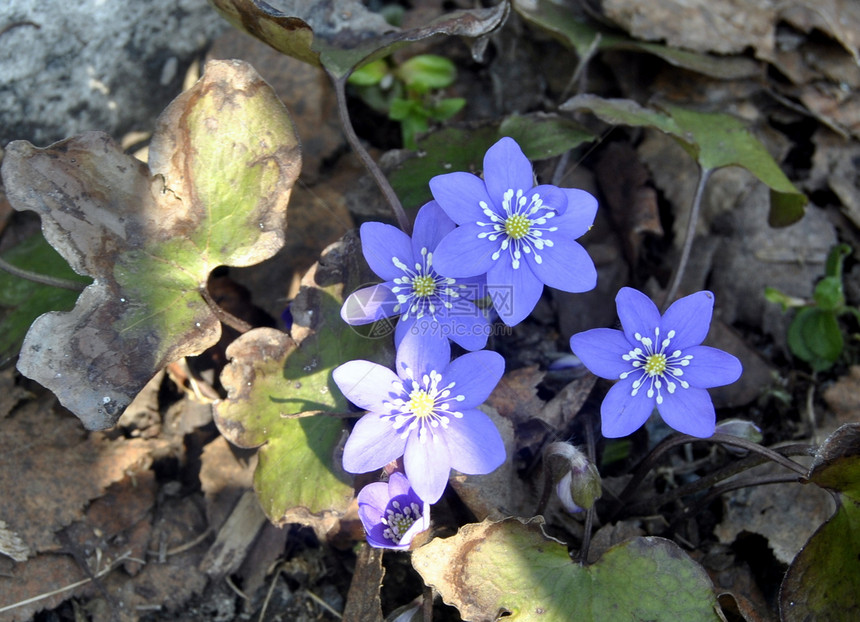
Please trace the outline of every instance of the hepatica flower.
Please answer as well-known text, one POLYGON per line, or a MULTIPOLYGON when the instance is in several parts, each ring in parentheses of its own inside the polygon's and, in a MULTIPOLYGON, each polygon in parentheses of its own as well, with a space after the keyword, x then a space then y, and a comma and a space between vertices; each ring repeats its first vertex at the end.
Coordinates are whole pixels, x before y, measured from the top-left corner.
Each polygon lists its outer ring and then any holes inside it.
POLYGON ((707 389, 732 383, 740 377, 743 368, 737 358, 718 349, 700 345, 708 333, 713 309, 714 298, 712 292, 702 291, 680 299, 671 305, 662 318, 653 302, 638 290, 624 287, 615 299, 623 331, 599 328, 573 335, 570 340, 571 349, 594 374, 603 378, 619 380, 608 392, 601 406, 602 431, 604 436, 611 438, 629 435, 645 423, 655 406, 664 421, 677 431, 702 438, 711 436, 715 429, 715 411, 707 389))
POLYGON ((574 240, 587 232, 593 222, 597 207, 596 199, 585 191, 546 185, 535 186, 532 166, 515 141, 506 137, 497 142, 484 154, 483 179, 464 171, 435 176, 429 183, 434 198, 449 217, 459 226, 443 238, 436 250, 434 264, 441 275, 457 278, 486 274, 488 289, 500 318, 509 326, 519 323, 532 311, 546 285, 568 292, 583 292, 595 288, 596 270, 586 250, 574 240))
POLYGON ((360 229, 363 253, 370 267, 385 283, 355 291, 346 299, 340 314, 348 324, 357 325, 370 323, 386 317, 400 317, 395 333, 395 344, 399 345, 408 334, 426 340, 443 340, 446 345, 449 337, 465 349, 476 350, 485 347, 488 335, 488 322, 484 313, 470 301, 481 297, 482 278, 460 279, 442 276, 435 270, 435 250, 439 241, 456 226, 433 200, 420 209, 415 220, 412 239, 396 227, 376 222, 364 223, 360 229))
POLYGON ((429 504, 420 499, 412 488, 408 479, 401 472, 393 472, 387 482, 376 482, 363 487, 358 495, 358 514, 366 532, 368 543, 373 547, 404 550, 408 549, 415 535, 429 528, 430 517, 429 504))
POLYGON ((350 361, 333 370, 333 379, 345 396, 356 405, 368 411, 356 424, 344 447, 343 466, 347 472, 358 473, 373 471, 402 456, 406 476, 419 497, 429 503, 434 503, 443 495, 451 468, 467 474, 487 474, 504 462, 505 450, 500 434, 489 417, 477 408, 489 395, 504 372, 504 359, 493 351, 470 352, 449 362, 448 356, 438 348, 426 348, 416 341, 404 340, 397 350, 396 373, 385 367, 363 360, 350 361))

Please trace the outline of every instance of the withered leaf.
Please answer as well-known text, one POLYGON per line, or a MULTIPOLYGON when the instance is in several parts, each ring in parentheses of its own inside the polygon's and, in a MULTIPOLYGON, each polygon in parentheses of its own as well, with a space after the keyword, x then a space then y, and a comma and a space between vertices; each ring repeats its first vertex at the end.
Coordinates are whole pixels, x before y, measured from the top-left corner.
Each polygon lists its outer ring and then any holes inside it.
POLYGON ((283 244, 287 201, 300 167, 299 147, 288 114, 275 94, 248 64, 238 61, 213 61, 208 64, 203 79, 171 103, 160 118, 150 147, 150 168, 122 152, 119 146, 104 133, 87 133, 39 150, 26 141, 14 141, 7 149, 2 172, 10 202, 16 210, 35 210, 41 215, 44 235, 78 273, 92 276, 95 282, 84 290, 71 313, 48 313, 35 320, 23 344, 18 370, 49 388, 90 430, 111 427, 137 393, 162 366, 183 356, 198 354, 219 340, 220 325, 201 295, 211 270, 219 265, 248 266, 272 256, 283 244))

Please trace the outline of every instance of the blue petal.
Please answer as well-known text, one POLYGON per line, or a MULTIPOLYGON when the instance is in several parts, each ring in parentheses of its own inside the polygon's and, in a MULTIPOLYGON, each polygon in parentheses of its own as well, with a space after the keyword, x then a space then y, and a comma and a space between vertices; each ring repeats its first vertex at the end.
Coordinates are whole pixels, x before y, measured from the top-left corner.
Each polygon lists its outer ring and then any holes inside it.
POLYGON ((714 434, 716 417, 712 401, 707 391, 703 389, 692 387, 687 389, 677 388, 674 393, 663 392, 663 403, 658 405, 658 410, 665 423, 674 429, 682 433, 701 438, 707 438, 714 434))
POLYGON ((706 337, 710 327, 714 302, 714 295, 709 291, 701 291, 675 301, 667 310, 661 321, 661 335, 666 335, 672 329, 676 333, 671 342, 670 349, 682 349, 701 344, 706 337))
POLYGON ((450 472, 450 454, 444 438, 437 430, 435 434, 427 433, 425 442, 421 442, 416 431, 411 432, 407 441, 404 454, 404 468, 415 492, 425 502, 432 504, 439 500, 445 490, 450 472))
POLYGON ((736 357, 721 350, 706 346, 693 346, 683 350, 683 355, 692 355, 693 357, 688 366, 682 368, 683 374, 680 378, 687 381, 691 386, 704 389, 726 385, 735 382, 740 376, 742 372, 742 365, 736 357))
POLYGON ((519 269, 513 269, 509 258, 503 255, 492 267, 487 274, 487 284, 493 305, 501 320, 508 326, 515 326, 529 315, 536 305, 541 296, 543 289, 543 284, 532 271, 527 262, 521 262, 519 269))
POLYGON ((566 224, 566 230, 568 235, 575 239, 585 234, 591 227, 595 218, 598 205, 597 199, 589 193, 583 190, 578 189, 560 188, 565 193, 567 200, 567 208, 564 213, 566 224))
POLYGON ((411 487, 409 480, 404 474, 398 471, 394 471, 389 477, 388 484, 388 498, 390 499, 402 495, 407 495, 411 487))
POLYGON ((539 251, 535 250, 525 255, 526 261, 536 276, 546 285, 563 291, 577 293, 588 291, 595 288, 597 281, 597 273, 593 261, 584 248, 576 242, 571 240, 556 240, 554 245, 539 251), (540 263, 536 260, 541 259, 540 263))
POLYGON ((534 177, 531 163, 526 157, 517 143, 512 138, 504 137, 486 151, 483 162, 483 174, 487 192, 497 205, 501 206, 502 198, 505 192, 510 189, 526 192, 534 187, 534 177))
POLYGON ((504 463, 506 456, 504 444, 500 434, 494 423, 485 413, 476 409, 463 410, 463 419, 452 419, 445 433, 446 440, 451 458, 451 467, 462 473, 474 475, 490 473, 504 463))
POLYGON ((501 245, 501 240, 492 242, 485 238, 478 238, 479 234, 488 231, 488 228, 479 226, 475 224, 467 224, 456 229, 443 238, 436 248, 433 257, 433 267, 441 275, 454 278, 479 276, 486 273, 494 263, 492 255, 501 245))
POLYGON ((387 413, 390 408, 384 404, 398 395, 394 385, 399 384, 400 380, 389 368, 364 360, 354 360, 343 364, 333 370, 332 377, 335 383, 346 398, 360 408, 379 413, 387 413))
MULTIPOLYGON (((420 330, 411 330, 406 332, 397 348, 395 369, 398 375, 403 379, 409 378, 419 380, 423 375, 428 374, 432 371, 440 372, 449 364, 451 355, 450 344, 447 338, 431 332, 427 333, 420 330)), ((419 323, 414 326, 419 327, 419 323)))
POLYGON ((464 399, 458 402, 452 402, 452 409, 458 410, 475 408, 485 401, 498 383, 504 373, 505 365, 503 357, 494 351, 471 352, 452 360, 443 373, 442 384, 446 385, 452 381, 456 384, 451 390, 452 396, 462 395, 464 399))
POLYGON ((453 315, 448 311, 447 315, 452 331, 449 338, 466 350, 472 351, 479 350, 485 347, 490 333, 490 325, 482 310, 471 303, 467 303, 473 308, 467 314, 453 315))
POLYGON ((373 471, 382 467, 403 455, 406 444, 406 439, 396 432, 390 419, 374 413, 369 413, 359 419, 345 443, 343 457, 343 469, 351 473, 363 473, 373 471))
POLYGON ((387 282, 403 275, 403 270, 394 265, 392 258, 396 257, 404 264, 411 267, 414 262, 411 239, 406 234, 396 227, 377 222, 368 222, 361 225, 360 232, 363 254, 371 270, 387 282))
POLYGON ((455 223, 461 225, 488 219, 480 205, 482 201, 491 209, 498 211, 487 192, 484 182, 478 176, 464 172, 454 172, 433 177, 429 182, 431 193, 438 204, 455 223))
POLYGON ((618 330, 603 328, 597 328, 575 334, 570 339, 570 346, 572 351, 593 374, 606 379, 618 379, 622 373, 632 369, 631 363, 622 359, 633 347, 622 332, 618 330))
MULTIPOLYGON (((365 526, 367 543, 376 548, 385 548, 395 550, 408 550, 410 544, 397 544, 385 537, 384 532, 388 527, 380 522, 375 524, 369 529, 365 526)), ((361 518, 360 511, 358 516, 361 518)))
POLYGON ((529 205, 531 197, 536 194, 540 197, 544 209, 552 210, 558 215, 565 213, 567 206, 567 196, 563 189, 553 185, 546 184, 537 186, 529 190, 524 190, 526 201, 525 206, 529 205))
POLYGON ((412 240, 413 255, 416 260, 420 260, 422 248, 426 248, 431 254, 443 238, 454 229, 456 225, 441 208, 436 201, 430 201, 421 208, 416 216, 413 229, 412 240))
POLYGON ((602 435, 607 438, 616 438, 630 435, 638 429, 646 422, 653 410, 655 403, 655 398, 648 398, 641 388, 635 397, 631 395, 632 387, 635 377, 631 375, 627 378, 618 382, 609 391, 601 404, 601 413, 602 435))
POLYGON ((654 338, 655 329, 660 326, 660 314, 655 304, 644 294, 637 290, 627 287, 622 287, 616 297, 616 308, 626 337, 631 344, 637 343, 634 334, 639 333, 644 337, 654 338))
POLYGON ((390 289, 390 282, 357 290, 347 297, 341 309, 341 318, 349 325, 361 325, 371 323, 397 314, 394 309, 398 303, 396 295, 390 289))

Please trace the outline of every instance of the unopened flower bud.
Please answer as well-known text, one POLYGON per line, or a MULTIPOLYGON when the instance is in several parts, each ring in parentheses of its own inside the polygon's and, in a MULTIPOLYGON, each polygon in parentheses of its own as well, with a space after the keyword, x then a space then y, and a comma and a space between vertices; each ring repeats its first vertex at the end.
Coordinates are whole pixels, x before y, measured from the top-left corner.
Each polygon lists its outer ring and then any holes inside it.
MULTIPOLYGON (((763 438, 760 428, 750 421, 734 418, 722 421, 716 425, 715 432, 735 436, 756 443, 760 443, 763 438)), ((748 451, 743 449, 726 445, 725 449, 731 453, 741 456, 747 455, 748 451)))
POLYGON ((602 493, 600 475, 595 465, 589 461, 586 455, 571 444, 556 442, 547 446, 545 453, 545 466, 549 471, 552 480, 556 485, 556 491, 562 504, 566 510, 572 513, 576 513, 585 509, 590 509, 602 493))

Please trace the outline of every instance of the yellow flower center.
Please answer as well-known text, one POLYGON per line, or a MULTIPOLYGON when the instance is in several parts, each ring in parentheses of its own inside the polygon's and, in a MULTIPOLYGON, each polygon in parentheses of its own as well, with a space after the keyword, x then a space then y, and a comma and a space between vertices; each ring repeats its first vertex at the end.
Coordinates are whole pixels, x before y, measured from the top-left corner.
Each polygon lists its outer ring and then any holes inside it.
POLYGON ((518 240, 526 236, 529 232, 532 222, 531 220, 521 214, 514 214, 507 218, 504 226, 506 234, 513 239, 518 240))
POLYGON ((405 410, 409 411, 419 418, 426 418, 430 417, 434 410, 435 404, 435 400, 424 390, 417 389, 412 391, 409 395, 410 399, 406 406, 405 410))
POLYGON ((436 289, 436 283, 434 278, 429 275, 416 276, 412 281, 412 287, 414 295, 421 297, 427 297, 433 295, 436 289))
POLYGON ((662 353, 656 353, 647 357, 644 369, 649 376, 655 376, 660 375, 667 369, 667 357, 662 353))

